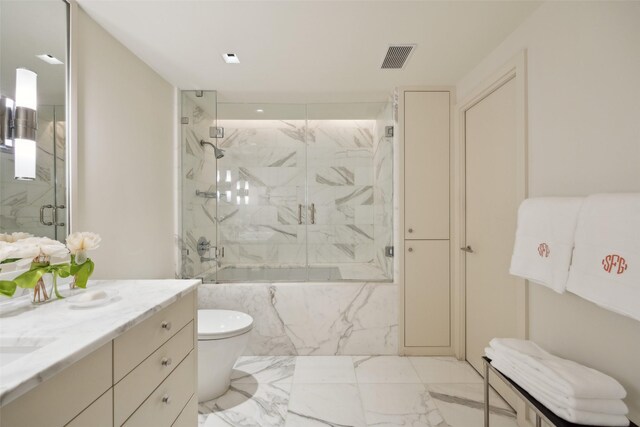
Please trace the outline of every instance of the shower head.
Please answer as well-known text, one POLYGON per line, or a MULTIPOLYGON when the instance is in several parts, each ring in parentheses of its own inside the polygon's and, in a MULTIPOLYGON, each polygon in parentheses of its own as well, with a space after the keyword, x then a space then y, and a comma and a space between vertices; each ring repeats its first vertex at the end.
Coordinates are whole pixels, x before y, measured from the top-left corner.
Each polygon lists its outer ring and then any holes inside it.
POLYGON ((220 159, 224 157, 224 150, 220 149, 214 144, 210 142, 202 140, 201 139, 200 144, 203 148, 205 144, 212 146, 214 150, 214 152, 216 159, 220 159))

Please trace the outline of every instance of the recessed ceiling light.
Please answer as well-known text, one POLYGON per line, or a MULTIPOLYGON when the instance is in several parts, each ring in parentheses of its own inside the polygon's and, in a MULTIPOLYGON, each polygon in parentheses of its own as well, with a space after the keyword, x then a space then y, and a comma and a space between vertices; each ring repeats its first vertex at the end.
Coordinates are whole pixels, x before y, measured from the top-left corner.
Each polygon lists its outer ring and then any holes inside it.
POLYGON ((42 54, 40 55, 36 55, 38 58, 49 64, 56 65, 61 65, 64 63, 50 54, 42 54))
POLYGON ((258 113, 262 113, 265 111, 262 109, 257 109, 256 112, 258 113))
POLYGON ((238 57, 236 54, 232 53, 226 53, 222 55, 222 56, 225 62, 229 64, 237 64, 240 62, 238 57))

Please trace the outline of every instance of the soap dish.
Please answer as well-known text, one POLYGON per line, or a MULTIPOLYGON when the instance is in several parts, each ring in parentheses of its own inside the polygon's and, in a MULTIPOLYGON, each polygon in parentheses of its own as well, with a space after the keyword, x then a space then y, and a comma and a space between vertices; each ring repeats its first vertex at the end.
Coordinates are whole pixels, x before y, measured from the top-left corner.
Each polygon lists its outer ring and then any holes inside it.
POLYGON ((67 298, 64 300, 74 308, 91 308, 105 305, 115 300, 118 295, 118 292, 114 290, 105 291, 101 290, 88 290, 72 297, 67 298))

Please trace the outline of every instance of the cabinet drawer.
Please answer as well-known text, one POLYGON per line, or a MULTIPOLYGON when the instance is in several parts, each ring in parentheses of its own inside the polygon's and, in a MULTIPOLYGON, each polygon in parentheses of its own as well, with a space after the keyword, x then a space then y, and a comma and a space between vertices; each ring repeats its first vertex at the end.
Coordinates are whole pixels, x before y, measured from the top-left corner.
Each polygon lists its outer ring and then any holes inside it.
POLYGON ((20 427, 46 426, 51 427, 64 426, 91 404, 110 388, 112 384, 112 343, 110 342, 99 349, 88 355, 17 399, 0 408, 0 417, 3 426, 20 427))
POLYGON ((182 298, 118 337, 114 341, 113 379, 116 384, 127 374, 194 318, 195 311, 193 294, 190 294, 182 298))
POLYGON ((139 365, 118 383, 114 387, 114 419, 116 425, 121 425, 151 393, 176 367, 191 351, 194 346, 194 322, 192 321, 139 365))
POLYGON ((113 427, 113 390, 110 389, 69 423, 66 427, 113 427))
POLYGON ((198 417, 197 396, 195 392, 176 420, 171 427, 193 427, 198 425, 198 417))
POLYGON ((194 350, 185 359, 165 380, 130 417, 123 426, 130 427, 145 427, 152 426, 156 427, 171 426, 187 403, 195 393, 196 368, 194 350))

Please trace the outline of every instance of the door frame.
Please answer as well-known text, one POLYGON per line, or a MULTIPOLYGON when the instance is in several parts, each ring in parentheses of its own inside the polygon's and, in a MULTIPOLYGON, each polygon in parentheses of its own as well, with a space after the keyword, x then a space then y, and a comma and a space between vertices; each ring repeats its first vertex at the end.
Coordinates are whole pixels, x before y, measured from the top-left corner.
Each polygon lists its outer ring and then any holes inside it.
MULTIPOLYGON (((458 104, 456 115, 458 136, 454 140, 454 198, 453 221, 454 232, 453 245, 455 249, 466 246, 466 136, 465 132, 466 112, 509 81, 514 79, 516 86, 517 123, 516 172, 517 199, 521 203, 527 196, 528 189, 527 152, 527 93, 526 70, 526 51, 523 50, 496 71, 458 104)), ((457 359, 466 360, 466 262, 462 251, 456 249, 453 256, 453 282, 455 299, 454 316, 456 336, 455 350, 457 359)), ((524 339, 528 338, 528 284, 526 280, 517 278, 517 309, 518 315, 517 324, 518 338, 524 339)))

